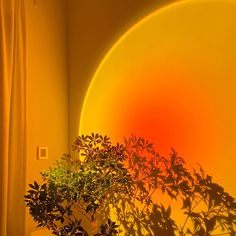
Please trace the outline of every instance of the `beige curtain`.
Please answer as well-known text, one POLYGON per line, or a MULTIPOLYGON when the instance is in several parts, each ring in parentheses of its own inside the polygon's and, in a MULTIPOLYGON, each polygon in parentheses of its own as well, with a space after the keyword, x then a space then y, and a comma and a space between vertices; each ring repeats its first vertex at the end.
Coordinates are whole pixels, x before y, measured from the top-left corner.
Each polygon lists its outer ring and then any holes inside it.
POLYGON ((24 232, 25 224, 24 220, 25 210, 23 196, 25 192, 25 174, 26 152, 26 135, 25 104, 26 60, 25 46, 26 42, 25 37, 25 11, 24 0, 0 0, 0 236, 24 236, 24 232))

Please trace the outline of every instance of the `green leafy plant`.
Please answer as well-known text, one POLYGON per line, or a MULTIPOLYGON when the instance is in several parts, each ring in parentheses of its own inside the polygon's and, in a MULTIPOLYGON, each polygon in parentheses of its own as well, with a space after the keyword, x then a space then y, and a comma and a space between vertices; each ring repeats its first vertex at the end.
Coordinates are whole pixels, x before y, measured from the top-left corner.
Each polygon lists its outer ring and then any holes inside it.
POLYGON ((49 228, 54 235, 88 235, 89 230, 94 236, 109 236, 121 234, 129 236, 136 235, 148 235, 167 236, 178 235, 182 236, 189 235, 201 236, 216 235, 235 235, 236 217, 236 200, 219 185, 213 181, 211 176, 205 173, 202 169, 189 171, 186 167, 184 160, 172 149, 169 157, 164 157, 154 150, 153 144, 142 138, 134 136, 124 139, 123 144, 112 145, 108 137, 97 134, 76 137, 72 150, 79 155, 65 155, 51 168, 42 173, 43 182, 40 186, 37 182, 29 185, 30 189, 25 197, 31 215, 39 227, 43 226, 49 228), (168 197, 170 204, 179 203, 180 209, 185 217, 184 221, 179 223, 172 216, 173 209, 171 205, 167 206, 161 201, 164 196, 168 197), (91 231, 92 225, 96 225, 99 221, 100 226, 91 231))

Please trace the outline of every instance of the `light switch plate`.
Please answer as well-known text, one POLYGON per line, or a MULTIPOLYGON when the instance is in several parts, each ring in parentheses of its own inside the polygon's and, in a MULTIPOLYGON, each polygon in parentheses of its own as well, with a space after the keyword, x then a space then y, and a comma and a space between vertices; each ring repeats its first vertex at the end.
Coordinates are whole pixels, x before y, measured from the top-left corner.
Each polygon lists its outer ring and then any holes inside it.
POLYGON ((37 156, 39 161, 40 160, 44 160, 48 159, 48 147, 38 147, 37 156))

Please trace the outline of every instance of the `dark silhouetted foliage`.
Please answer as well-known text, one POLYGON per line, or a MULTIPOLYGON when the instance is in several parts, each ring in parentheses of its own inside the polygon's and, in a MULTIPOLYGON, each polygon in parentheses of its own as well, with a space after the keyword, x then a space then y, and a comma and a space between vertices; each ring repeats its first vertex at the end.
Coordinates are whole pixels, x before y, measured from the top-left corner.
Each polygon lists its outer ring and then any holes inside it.
POLYGON ((55 166, 43 172, 42 175, 44 183, 40 185, 36 182, 29 185, 30 189, 25 197, 31 215, 40 227, 48 227, 54 235, 88 235, 81 220, 89 222, 101 221, 100 226, 93 235, 98 236, 110 236, 120 234, 130 236, 151 235, 159 236, 190 235, 194 236, 235 235, 236 217, 236 200, 219 185, 213 181, 211 176, 205 173, 201 168, 190 171, 186 168, 185 161, 172 149, 169 157, 163 157, 156 151, 151 143, 142 138, 134 136, 124 139, 123 144, 112 145, 108 137, 97 134, 78 136, 74 143, 72 150, 80 155, 65 155, 57 162, 55 166), (182 223, 172 218, 172 203, 179 203, 180 209, 185 217, 182 223), (169 206, 165 206, 161 200, 166 195, 169 199, 169 206))

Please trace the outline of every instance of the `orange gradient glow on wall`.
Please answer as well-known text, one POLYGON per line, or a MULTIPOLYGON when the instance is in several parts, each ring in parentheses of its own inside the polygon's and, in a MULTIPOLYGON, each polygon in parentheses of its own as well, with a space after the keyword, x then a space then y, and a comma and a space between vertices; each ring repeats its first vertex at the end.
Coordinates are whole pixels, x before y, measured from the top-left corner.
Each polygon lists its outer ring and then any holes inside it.
POLYGON ((232 194, 236 195, 235 181, 236 177, 236 60, 236 1, 205 1, 197 0, 195 1, 181 1, 158 10, 147 17, 132 28, 116 43, 103 60, 92 80, 85 99, 81 115, 79 133, 88 134, 92 132, 97 132, 109 135, 113 141, 120 140, 125 136, 132 134, 144 137, 155 143, 156 148, 163 155, 168 155, 172 146, 191 166, 198 163, 232 194))

